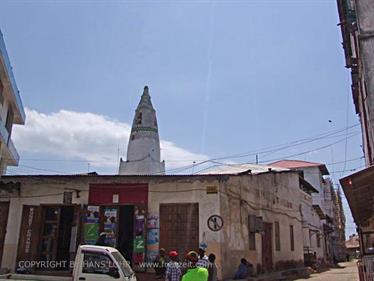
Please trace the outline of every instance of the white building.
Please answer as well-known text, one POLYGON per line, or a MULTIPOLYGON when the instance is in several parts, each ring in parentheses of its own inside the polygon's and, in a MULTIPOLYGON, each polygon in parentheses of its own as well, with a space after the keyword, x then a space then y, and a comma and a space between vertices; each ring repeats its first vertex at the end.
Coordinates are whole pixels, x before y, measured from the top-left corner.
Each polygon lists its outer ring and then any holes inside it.
POLYGON ((334 212, 333 208, 334 204, 333 198, 331 192, 333 190, 332 183, 328 178, 323 178, 329 174, 327 167, 323 164, 297 160, 282 160, 273 163, 270 165, 286 168, 293 169, 299 172, 301 177, 308 183, 313 186, 316 190, 312 195, 305 195, 301 205, 301 210, 303 214, 304 226, 304 246, 305 254, 312 253, 325 262, 329 263, 333 262, 334 256, 333 257, 334 252, 332 247, 333 243, 333 236, 334 228, 333 224, 334 212))
POLYGON ((1 31, 0 32, 0 174, 4 174, 6 170, 7 166, 17 166, 19 161, 19 156, 11 138, 13 124, 24 124, 25 120, 25 113, 13 73, 1 31))
POLYGON ((133 123, 128 145, 127 154, 127 161, 120 160, 119 173, 121 175, 150 175, 165 174, 165 163, 160 161, 160 145, 156 115, 156 113, 151 102, 151 98, 149 94, 149 90, 147 86, 145 86, 144 91, 138 106, 135 112, 133 123))

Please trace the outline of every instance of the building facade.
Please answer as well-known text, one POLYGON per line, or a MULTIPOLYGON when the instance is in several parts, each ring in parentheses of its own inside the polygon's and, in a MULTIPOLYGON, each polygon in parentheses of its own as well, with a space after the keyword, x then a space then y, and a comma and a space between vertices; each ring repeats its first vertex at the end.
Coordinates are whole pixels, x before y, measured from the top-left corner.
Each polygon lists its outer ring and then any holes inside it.
POLYGON ((344 248, 345 238, 344 234, 345 228, 345 219, 341 204, 341 200, 339 205, 337 192, 333 187, 332 181, 327 177, 329 173, 325 165, 323 164, 297 160, 282 160, 273 163, 270 165, 292 169, 299 172, 301 177, 306 183, 311 185, 315 189, 310 192, 309 196, 305 194, 301 205, 301 209, 303 214, 304 226, 304 248, 306 256, 313 254, 319 259, 330 264, 342 259, 345 252, 344 248))
MULTIPOLYGON (((182 256, 190 250, 197 250, 202 242, 207 245, 207 253, 216 253, 220 278, 232 278, 241 258, 247 258, 255 267, 256 272, 260 273, 296 267, 303 263, 303 249, 301 215, 299 210, 300 192, 299 173, 285 170, 280 171, 263 169, 259 172, 226 173, 198 175, 120 176, 79 175, 71 176, 4 176, 1 180, 1 203, 8 206, 8 216, 2 219, 7 229, 3 245, 1 267, 14 271, 48 271, 48 268, 24 268, 25 261, 35 260, 46 261, 71 261, 79 243, 91 244, 95 242, 100 232, 106 232, 108 243, 117 248, 130 260, 136 270, 144 270, 144 261, 152 261, 162 246, 167 250, 177 250, 182 256)), ((70 269, 62 267, 56 271, 66 272, 70 269)))
POLYGON ((19 161, 19 156, 11 138, 13 124, 19 124, 23 125, 25 122, 25 113, 13 73, 3 37, 3 35, 0 30, 0 175, 5 173, 7 166, 17 166, 19 161))
POLYGON ((374 160, 374 55, 374 5, 372 0, 337 0, 340 23, 346 67, 350 69, 352 84, 351 86, 353 99, 356 111, 360 119, 366 168, 360 171, 350 175, 340 180, 342 186, 356 224, 358 233, 360 237, 360 251, 362 259, 360 270, 360 280, 372 280, 374 277, 374 172, 373 168, 374 160))

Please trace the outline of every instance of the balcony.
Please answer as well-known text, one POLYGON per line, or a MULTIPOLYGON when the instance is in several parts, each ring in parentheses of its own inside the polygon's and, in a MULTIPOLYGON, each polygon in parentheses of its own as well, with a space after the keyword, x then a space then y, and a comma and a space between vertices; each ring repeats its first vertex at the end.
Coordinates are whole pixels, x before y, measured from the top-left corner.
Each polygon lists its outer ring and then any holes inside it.
POLYGON ((3 123, 4 122, 0 122, 0 142, 4 149, 3 148, 4 153, 2 156, 5 160, 6 164, 10 166, 17 166, 20 158, 18 153, 10 137, 8 132, 3 123))

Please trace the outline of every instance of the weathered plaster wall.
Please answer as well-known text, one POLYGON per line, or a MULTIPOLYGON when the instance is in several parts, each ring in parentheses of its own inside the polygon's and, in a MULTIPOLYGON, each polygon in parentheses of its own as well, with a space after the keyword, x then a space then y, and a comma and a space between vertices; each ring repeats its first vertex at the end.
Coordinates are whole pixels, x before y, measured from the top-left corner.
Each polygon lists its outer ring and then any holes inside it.
POLYGON ((291 260, 298 261, 303 261, 303 237, 300 210, 299 182, 297 173, 269 173, 255 176, 248 175, 239 177, 233 177, 223 184, 220 197, 221 199, 221 213, 227 220, 226 226, 221 234, 221 241, 227 245, 227 247, 222 248, 222 257, 225 262, 222 266, 223 277, 227 278, 232 276, 234 270, 240 262, 240 258, 244 257, 256 266, 258 264, 262 264, 262 241, 261 234, 256 234, 256 251, 249 251, 248 226, 248 215, 262 216, 264 222, 271 223, 278 221, 280 225, 280 238, 281 244, 280 251, 276 251, 275 246, 274 226, 272 232, 272 239, 273 261, 274 267, 278 262, 291 260), (294 225, 294 234, 295 250, 291 252, 289 226, 294 225))

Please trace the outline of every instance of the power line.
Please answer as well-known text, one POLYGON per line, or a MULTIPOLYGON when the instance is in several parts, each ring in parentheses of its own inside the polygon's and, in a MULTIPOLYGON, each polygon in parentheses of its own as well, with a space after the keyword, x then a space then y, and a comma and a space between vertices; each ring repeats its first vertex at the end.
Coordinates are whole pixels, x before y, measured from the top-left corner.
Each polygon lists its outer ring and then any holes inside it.
MULTIPOLYGON (((357 124, 344 128, 317 135, 313 138, 306 138, 290 142, 290 143, 282 145, 277 145, 269 147, 268 148, 275 148, 270 150, 266 150, 267 148, 265 148, 261 151, 251 153, 247 153, 240 155, 239 154, 230 156, 218 157, 210 159, 205 160, 197 163, 168 170, 165 172, 179 172, 199 166, 216 160, 233 159, 245 157, 253 155, 260 154, 266 152, 276 152, 290 148, 300 145, 312 142, 318 140, 326 139, 347 129, 350 129, 358 126, 361 124, 357 124)), ((317 151, 315 150, 311 150, 298 154, 290 155, 285 157, 279 158, 282 159, 289 157, 293 157, 305 154, 310 152, 317 151)), ((349 137, 353 137, 361 132, 351 132, 349 137)), ((336 144, 346 139, 344 138, 335 143, 330 144, 325 147, 336 144)), ((261 161, 261 163, 275 161, 280 159, 271 160, 261 161)), ((317 150, 325 148, 326 147, 317 148, 317 150)), ((341 136, 343 135, 338 135, 341 136)))
MULTIPOLYGON (((339 133, 346 130, 347 131, 360 125, 361 124, 356 124, 347 127, 319 134, 312 137, 304 138, 287 143, 279 145, 275 145, 263 148, 262 150, 250 152, 250 153, 237 154, 233 155, 208 159, 195 163, 171 169, 166 170, 165 172, 171 172, 178 173, 183 171, 189 169, 211 162, 218 160, 231 159, 241 158, 253 155, 265 153, 273 153, 277 152, 312 142, 320 140, 339 137, 339 133)), ((69 159, 37 159, 33 158, 27 159, 28 158, 20 160, 25 161, 66 162, 77 162, 81 163, 98 162, 103 162, 98 160, 91 160, 69 159)), ((316 151, 335 144, 343 140, 338 141, 330 144, 329 145, 299 153, 282 157, 283 158, 293 157, 305 154, 311 152, 316 151)), ((65 174, 65 172, 50 169, 42 168, 26 165, 18 165, 21 167, 30 168, 28 169, 37 170, 65 174)), ((359 133, 355 131, 349 133, 351 134, 347 137, 351 137, 359 133)), ((279 159, 273 159, 269 160, 265 160, 261 161, 261 163, 274 161, 279 159)), ((188 160, 180 160, 184 162, 188 160)), ((113 161, 114 164, 118 161, 113 161)), ((105 161, 107 163, 111 161, 105 161)))

